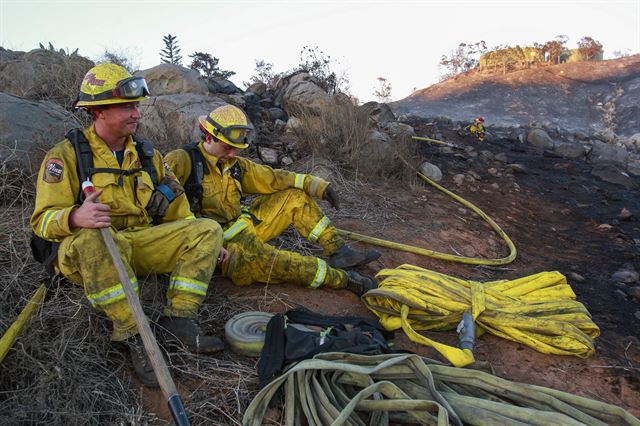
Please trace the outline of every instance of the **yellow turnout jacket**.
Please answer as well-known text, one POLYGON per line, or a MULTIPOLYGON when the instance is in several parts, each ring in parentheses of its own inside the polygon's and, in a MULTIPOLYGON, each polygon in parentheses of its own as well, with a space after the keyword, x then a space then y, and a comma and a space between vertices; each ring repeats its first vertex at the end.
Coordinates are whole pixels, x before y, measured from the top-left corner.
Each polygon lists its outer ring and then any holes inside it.
MULTIPOLYGON (((77 157, 72 143, 66 139, 50 149, 43 161, 37 179, 37 192, 35 209, 31 218, 31 225, 36 235, 47 240, 58 241, 72 234, 73 230, 69 224, 69 217, 72 211, 79 206, 77 202, 81 184, 77 172, 77 157)), ((113 227, 119 230, 150 225, 153 219, 145 210, 154 189, 150 175, 142 170, 128 176, 105 172, 97 172, 91 177, 95 188, 104 190, 99 198, 100 202, 111 206, 110 215, 113 227)), ((107 144, 96 134, 94 124, 83 131, 89 142, 93 155, 94 168, 109 168, 127 170, 142 167, 133 139, 130 135, 125 144, 124 160, 121 167, 107 144)), ((166 222, 194 217, 190 210, 186 196, 183 194, 173 201, 163 221, 166 222)), ((155 150, 153 160, 159 182, 166 176, 173 176, 169 167, 165 164, 159 151, 155 150)))
MULTIPOLYGON (((322 198, 325 190, 330 183, 320 178, 306 174, 300 174, 257 164, 247 159, 239 157, 222 165, 222 171, 218 166, 218 158, 207 153, 200 143, 197 147, 205 158, 209 173, 205 173, 202 181, 203 191, 202 208, 199 214, 211 218, 223 225, 235 220, 242 214, 241 197, 245 195, 270 194, 286 189, 295 188, 303 190, 309 195, 316 198, 322 198)), ((188 152, 182 149, 169 152, 164 158, 182 185, 185 185, 191 174, 192 169, 191 158, 188 152)))

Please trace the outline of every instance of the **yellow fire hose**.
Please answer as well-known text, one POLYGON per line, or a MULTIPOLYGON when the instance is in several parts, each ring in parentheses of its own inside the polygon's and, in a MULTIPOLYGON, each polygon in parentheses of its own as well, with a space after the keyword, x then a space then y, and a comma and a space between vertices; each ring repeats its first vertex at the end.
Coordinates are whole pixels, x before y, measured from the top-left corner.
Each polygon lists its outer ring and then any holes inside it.
POLYGON ((0 363, 1 363, 19 335, 20 335, 25 325, 40 306, 44 300, 47 293, 47 286, 43 283, 34 294, 28 302, 12 325, 7 330, 0 340, 0 363))
MULTIPOLYGON (((457 201, 470 209, 488 223, 495 232, 504 240, 508 247, 510 252, 508 256, 502 258, 490 259, 475 258, 444 253, 409 245, 389 241, 337 228, 337 232, 342 236, 350 239, 384 247, 426 256, 438 259, 451 261, 461 263, 477 265, 492 265, 490 266, 504 265, 510 263, 516 258, 517 252, 515 246, 511 240, 501 228, 487 215, 480 209, 473 204, 438 184, 419 172, 417 172, 418 176, 423 180, 456 200, 457 201)), ((452 145, 445 142, 429 138, 413 137, 413 139, 422 140, 426 140, 449 146, 452 145)))
POLYGON ((411 265, 403 265, 394 269, 384 269, 376 275, 384 279, 377 289, 368 291, 362 298, 366 306, 378 317, 381 324, 388 330, 402 329, 413 342, 433 347, 452 364, 459 367, 469 365, 475 361, 472 351, 442 344, 419 334, 415 330, 443 331, 455 329, 461 321, 464 313, 469 309, 476 326, 476 336, 487 332, 503 338, 521 343, 543 353, 587 357, 594 353, 593 339, 599 335, 599 329, 584 306, 576 300, 576 296, 563 275, 556 271, 541 273, 513 280, 502 280, 483 283, 463 280, 411 265))
POLYGON ((629 412, 616 406, 548 388, 522 383, 512 382, 482 371, 444 366, 435 361, 414 354, 358 355, 334 352, 320 354, 311 359, 300 361, 266 386, 256 395, 245 412, 242 425, 247 426, 261 426, 270 404, 281 387, 284 391, 283 424, 292 425, 386 425, 393 424, 454 425, 594 425, 602 426, 609 424, 639 426, 640 422, 629 412))

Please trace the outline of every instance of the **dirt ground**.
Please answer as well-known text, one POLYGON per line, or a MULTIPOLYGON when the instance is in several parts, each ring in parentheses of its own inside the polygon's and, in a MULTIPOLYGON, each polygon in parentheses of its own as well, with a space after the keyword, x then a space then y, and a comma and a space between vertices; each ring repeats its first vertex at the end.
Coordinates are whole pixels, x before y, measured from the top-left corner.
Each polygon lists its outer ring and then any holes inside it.
MULTIPOLYGON (((411 264, 461 278, 482 281, 517 278, 543 271, 557 270, 566 275, 578 298, 589 310, 602 333, 595 341, 596 354, 588 359, 542 354, 524 346, 489 335, 479 337, 475 352, 476 360, 490 362, 497 375, 504 378, 558 389, 620 406, 640 417, 640 303, 623 295, 609 277, 628 263, 640 271, 640 198, 637 191, 606 183, 591 175, 588 163, 544 156, 525 146, 503 141, 478 142, 444 131, 444 140, 474 148, 468 151, 447 149, 425 142, 416 142, 418 156, 440 167, 444 176, 440 184, 476 205, 491 217, 513 241, 518 252, 515 262, 501 267, 476 267, 383 248, 381 258, 360 270, 373 275, 381 269, 411 264), (496 161, 484 151, 506 155, 507 162, 496 161), (511 163, 521 164, 525 172, 509 173, 511 163), (619 216, 624 207, 633 215, 624 221, 619 216), (453 179, 458 173, 465 176, 459 186, 453 179)), ((126 394, 115 410, 134 410, 129 414, 91 411, 95 400, 72 395, 76 417, 66 416, 74 424, 100 424, 98 413, 109 419, 126 419, 135 424, 165 424, 170 418, 162 392, 139 387, 125 353, 113 348, 108 340, 109 322, 90 308, 80 290, 66 287, 55 293, 45 306, 44 313, 2 365, 0 407, 17 411, 18 402, 36 397, 33 412, 19 416, 6 413, 7 424, 39 424, 37 419, 56 418, 47 412, 52 403, 69 410, 63 401, 76 389, 84 395, 108 395, 107 401, 126 394), (68 360, 48 355, 52 350, 64 355, 68 360), (111 372, 108 381, 100 376, 102 370, 111 372), (56 348, 58 339, 70 350, 56 348), (50 349, 45 356, 38 353, 46 345, 50 349), (94 419, 85 416, 88 410, 94 413, 94 419), (139 397, 145 407, 135 405, 139 397), (60 339, 68 334, 73 340, 60 339)), ((385 239, 448 253, 487 258, 507 256, 507 246, 486 223, 450 197, 417 179, 407 184, 339 185, 342 208, 337 212, 322 201, 322 207, 338 227, 385 239)), ((256 359, 243 357, 228 351, 219 355, 190 357, 184 354, 170 354, 171 368, 193 424, 238 424, 247 405, 257 391, 256 359)), ((246 310, 281 312, 298 306, 327 314, 373 316, 354 294, 341 290, 311 290, 290 285, 258 285, 238 287, 217 276, 200 315, 204 327, 222 337, 226 318, 246 310)), ((396 347, 441 360, 434 350, 412 343, 398 330, 395 340, 396 347)), ((295 246, 307 253, 321 254, 302 240, 275 240, 274 245, 295 246)), ((25 263, 24 248, 6 255, 8 265, 25 263)), ((456 345, 455 333, 427 333, 432 339, 456 345)), ((430 137, 427 126, 416 123, 417 134, 430 137)), ((158 296, 151 294, 152 305, 160 305, 158 296)), ((10 272, 18 282, 21 274, 10 272)))
MULTIPOLYGON (((407 263, 458 277, 483 281, 516 278, 543 271, 557 270, 566 275, 574 273, 584 277, 584 282, 568 279, 580 302, 586 305, 602 333, 596 340, 596 354, 588 359, 541 354, 525 346, 488 335, 479 338, 476 349, 476 359, 490 362, 497 375, 504 378, 558 389, 620 406, 640 417, 640 318, 633 315, 640 310, 640 304, 629 299, 621 300, 609 278, 627 262, 640 269, 640 199, 637 193, 602 181, 589 174, 589 165, 584 162, 545 157, 526 148, 502 141, 480 144, 469 139, 463 141, 454 134, 446 134, 446 140, 474 147, 476 151, 486 150, 507 155, 508 163, 518 163, 526 167, 526 173, 513 174, 505 172, 505 164, 470 159, 462 151, 442 149, 434 145, 419 146, 421 158, 440 166, 445 176, 441 184, 479 207, 499 224, 516 245, 519 254, 514 262, 503 267, 478 267, 438 260, 414 254, 381 248, 382 258, 360 270, 371 274, 407 263), (451 177, 473 170, 479 178, 456 185, 451 177), (630 220, 622 221, 617 218, 624 207, 635 213, 630 220), (598 228, 604 223, 612 226, 598 228), (487 170, 494 167, 498 173, 487 170)), ((502 257, 508 254, 507 246, 481 219, 446 195, 432 187, 417 182, 404 190, 393 187, 368 188, 366 193, 342 193, 344 206, 341 211, 326 210, 338 227, 389 240, 445 252, 480 257, 502 257), (368 213, 356 216, 347 213, 364 209, 368 213)), ((300 306, 328 314, 373 316, 356 296, 346 291, 319 290, 311 291, 290 285, 236 287, 224 279, 218 279, 217 288, 223 298, 257 301, 269 294, 271 303, 260 308, 276 312, 300 306)), ((434 350, 410 342, 401 331, 397 331, 395 346, 432 358, 441 359, 434 350)), ((455 333, 428 333, 433 339, 455 344, 455 333)))

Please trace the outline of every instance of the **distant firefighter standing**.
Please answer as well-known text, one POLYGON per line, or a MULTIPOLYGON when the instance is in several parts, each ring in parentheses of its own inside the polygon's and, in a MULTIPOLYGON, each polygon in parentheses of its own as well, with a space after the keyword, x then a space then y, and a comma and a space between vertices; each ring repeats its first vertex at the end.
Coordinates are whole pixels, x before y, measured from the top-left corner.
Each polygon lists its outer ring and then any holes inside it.
POLYGON ((484 141, 485 134, 484 119, 481 117, 477 117, 469 127, 469 132, 470 130, 471 135, 477 137, 480 142, 484 141))

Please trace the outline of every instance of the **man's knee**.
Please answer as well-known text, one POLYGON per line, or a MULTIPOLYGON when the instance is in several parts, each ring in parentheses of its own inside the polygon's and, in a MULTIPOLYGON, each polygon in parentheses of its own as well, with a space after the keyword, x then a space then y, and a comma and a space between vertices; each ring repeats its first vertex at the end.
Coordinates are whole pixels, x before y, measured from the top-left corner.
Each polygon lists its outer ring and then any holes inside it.
POLYGON ((309 203, 312 199, 306 192, 300 189, 296 188, 291 188, 286 190, 282 191, 284 196, 286 197, 286 204, 291 207, 298 206, 303 206, 309 203))
POLYGON ((192 232, 187 233, 192 235, 188 237, 188 241, 191 242, 199 239, 203 242, 210 244, 215 247, 221 247, 223 243, 223 231, 220 225, 214 220, 203 218, 193 220, 189 221, 189 225, 188 229, 192 232))

